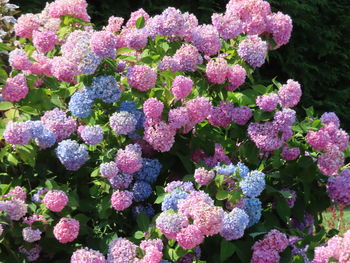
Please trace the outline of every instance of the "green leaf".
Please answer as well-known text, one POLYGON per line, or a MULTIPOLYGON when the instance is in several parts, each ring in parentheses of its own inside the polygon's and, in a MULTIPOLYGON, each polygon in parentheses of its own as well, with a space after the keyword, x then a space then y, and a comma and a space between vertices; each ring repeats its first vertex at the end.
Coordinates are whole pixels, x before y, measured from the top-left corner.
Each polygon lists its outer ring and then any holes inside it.
POLYGON ((22 111, 28 113, 32 115, 39 115, 38 111, 35 109, 29 106, 22 106, 21 109, 22 111))
POLYGON ((135 238, 138 239, 142 239, 144 237, 144 233, 141 231, 136 231, 134 235, 135 238))
POLYGON ((11 153, 9 153, 7 157, 9 163, 14 166, 18 166, 17 165, 19 162, 17 158, 11 153))
POLYGON ((139 29, 143 28, 145 25, 145 18, 142 16, 138 18, 136 22, 136 28, 139 29))
POLYGON ((216 199, 219 200, 224 200, 228 198, 229 196, 229 192, 225 190, 221 189, 220 188, 216 194, 216 199))
POLYGON ((284 199, 279 199, 277 200, 277 204, 276 206, 277 212, 281 219, 285 221, 286 223, 289 219, 291 214, 291 211, 287 203, 284 199))
POLYGON ((136 50, 130 48, 124 47, 123 48, 119 48, 116 53, 118 54, 116 55, 119 55, 132 52, 136 50))
POLYGON ((148 216, 143 212, 142 212, 138 215, 137 220, 137 224, 140 230, 145 231, 147 231, 149 227, 150 223, 150 220, 148 216))
POLYGON ((10 102, 6 101, 2 101, 1 103, 0 101, 0 111, 3 111, 11 109, 13 106, 14 105, 10 102))
POLYGON ((235 246, 233 243, 225 240, 222 240, 220 246, 220 262, 223 262, 230 258, 235 252, 236 247, 235 246))

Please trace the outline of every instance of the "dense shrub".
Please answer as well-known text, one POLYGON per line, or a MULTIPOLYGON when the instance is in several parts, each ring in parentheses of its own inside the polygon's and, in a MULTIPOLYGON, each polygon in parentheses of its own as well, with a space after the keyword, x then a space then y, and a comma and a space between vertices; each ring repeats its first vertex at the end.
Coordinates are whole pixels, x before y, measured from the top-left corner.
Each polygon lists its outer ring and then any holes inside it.
MULTIPOLYGON (((341 127, 341 122, 334 112, 325 112, 319 118, 312 108, 307 108, 303 117, 294 110, 301 98, 304 88, 297 80, 289 79, 280 83, 276 79, 261 85, 255 69, 262 67, 270 54, 288 43, 291 35, 292 19, 281 12, 271 12, 269 3, 263 0, 229 1, 224 12, 212 14, 212 24, 199 24, 195 16, 170 7, 153 17, 142 9, 133 12, 125 23, 121 17, 110 17, 103 30, 95 30, 90 18, 85 0, 55 0, 39 14, 23 14, 14 26, 18 47, 9 53, 9 63, 12 68, 8 78, 1 80, 3 100, 0 104, 2 129, 1 160, 0 232, 1 260, 8 262, 34 261, 75 262, 191 262, 195 261, 214 262, 307 262, 324 249, 321 245, 338 232, 334 229, 326 231, 322 224, 322 214, 333 202, 349 206, 350 170, 344 159, 349 156, 349 136, 341 127)), ((329 256, 340 262, 348 256, 348 233, 343 238, 333 237, 325 250, 331 251, 333 240, 341 240, 342 253, 329 256)))

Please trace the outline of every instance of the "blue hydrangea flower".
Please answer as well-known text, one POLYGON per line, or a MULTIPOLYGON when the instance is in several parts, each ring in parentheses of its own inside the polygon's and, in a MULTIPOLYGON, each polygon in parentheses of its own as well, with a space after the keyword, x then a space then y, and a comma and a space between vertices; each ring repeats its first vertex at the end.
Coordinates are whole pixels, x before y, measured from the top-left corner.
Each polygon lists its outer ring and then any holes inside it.
POLYGON ((162 166, 158 160, 156 159, 143 158, 142 164, 142 168, 137 172, 134 175, 137 180, 143 180, 150 183, 154 183, 159 175, 160 171, 162 166))
POLYGON ((89 50, 86 51, 85 54, 78 63, 78 71, 84 73, 88 75, 94 74, 96 70, 100 63, 101 63, 102 59, 101 57, 97 55, 89 49, 89 50))
POLYGON ((126 111, 131 113, 134 114, 135 117, 137 121, 137 123, 135 127, 136 130, 143 128, 143 125, 145 120, 145 116, 142 110, 140 109, 136 109, 136 103, 133 101, 124 101, 119 107, 119 111, 126 111))
POLYGON ((251 172, 239 183, 239 185, 242 190, 243 194, 249 197, 255 197, 259 196, 264 189, 265 187, 265 174, 259 171, 255 170, 251 172))
POLYGON ((239 208, 234 208, 230 213, 226 213, 223 220, 223 227, 220 233, 220 235, 226 239, 227 240, 235 240, 240 238, 244 235, 244 231, 248 225, 249 221, 249 217, 245 211, 239 208))
POLYGON ((260 221, 261 215, 262 206, 261 201, 257 198, 245 198, 244 201, 244 206, 243 208, 249 217, 249 222, 248 227, 250 227, 254 225, 260 221))
POLYGON ((165 196, 163 201, 162 204, 162 211, 166 211, 167 210, 172 209, 175 211, 177 211, 178 207, 177 209, 178 202, 179 200, 187 198, 188 194, 187 192, 182 191, 179 189, 175 189, 170 193, 165 196))
POLYGON ((100 126, 96 125, 94 126, 85 126, 81 132, 81 137, 85 143, 89 144, 90 145, 95 145, 100 143, 103 139, 103 132, 100 126))
POLYGON ((137 218, 138 215, 142 212, 144 212, 148 217, 152 218, 154 216, 155 212, 151 204, 147 204, 145 205, 139 205, 135 206, 132 208, 132 212, 134 217, 137 218))
POLYGON ((140 202, 148 198, 152 193, 152 188, 150 184, 144 181, 140 180, 138 181, 136 181, 132 188, 133 195, 136 202, 140 202))
POLYGON ((218 174, 219 174, 228 175, 226 176, 234 174, 236 169, 236 166, 231 163, 232 164, 226 165, 217 165, 215 168, 218 174))
POLYGON ((53 146, 56 142, 57 137, 55 133, 46 128, 43 128, 42 133, 36 136, 35 139, 36 144, 42 149, 45 149, 50 147, 53 146))
POLYGON ((238 162, 236 166, 237 169, 239 169, 239 173, 240 177, 244 178, 248 175, 249 171, 249 168, 244 164, 240 162, 238 162))
POLYGON ((79 169, 89 158, 88 152, 85 146, 80 144, 73 140, 68 139, 61 141, 58 145, 58 146, 55 151, 57 156, 62 164, 66 167, 67 170, 75 171, 79 169))
POLYGON ((92 93, 94 98, 98 98, 102 100, 103 102, 107 103, 111 103, 115 102, 119 100, 121 96, 121 91, 119 85, 114 77, 110 75, 104 75, 102 76, 94 77, 92 85, 88 88, 91 93, 92 93))
POLYGON ((91 110, 93 106, 93 98, 89 92, 84 89, 85 90, 79 90, 74 93, 71 97, 68 106, 73 115, 80 118, 84 118, 88 117, 91 113, 92 112, 91 110))

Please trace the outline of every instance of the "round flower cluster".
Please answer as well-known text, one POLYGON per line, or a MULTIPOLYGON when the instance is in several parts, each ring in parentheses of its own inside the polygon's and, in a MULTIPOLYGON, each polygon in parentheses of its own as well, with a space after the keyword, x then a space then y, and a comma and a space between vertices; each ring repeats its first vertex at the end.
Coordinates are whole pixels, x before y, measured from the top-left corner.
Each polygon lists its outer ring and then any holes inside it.
POLYGON ((34 229, 30 227, 27 227, 22 230, 22 234, 24 241, 31 243, 32 243, 41 239, 41 236, 42 232, 38 229, 34 229))
POLYGON ((87 8, 88 4, 85 0, 73 0, 75 1, 67 0, 56 0, 50 4, 48 8, 49 8, 49 15, 54 18, 59 18, 62 16, 67 15, 71 15, 75 17, 79 18, 89 23, 90 19, 90 18, 87 12, 87 8))
POLYGON ((244 198, 243 201, 243 209, 247 214, 249 216, 249 220, 248 227, 250 227, 254 225, 259 222, 261 217, 262 205, 261 201, 257 198, 244 198))
POLYGON ((190 94, 193 87, 193 82, 191 78, 183 76, 179 75, 181 76, 176 76, 172 84, 172 88, 171 90, 174 96, 178 99, 183 99, 189 95, 190 94))
POLYGON ((77 237, 79 233, 80 224, 78 220, 71 218, 61 218, 59 222, 54 226, 53 233, 56 239, 61 243, 66 243, 74 241, 77 237))
POLYGON ((95 145, 100 143, 103 139, 103 132, 100 126, 96 125, 94 126, 83 126, 80 132, 80 136, 83 140, 86 143, 90 145, 95 145))
POLYGON ((222 38, 226 40, 235 38, 243 32, 243 24, 240 20, 235 17, 228 14, 222 14, 214 13, 211 18, 213 26, 216 28, 222 38))
POLYGON ((178 129, 190 123, 190 121, 187 109, 186 107, 178 107, 180 108, 175 108, 170 110, 169 112, 168 119, 170 127, 171 127, 174 129, 178 129))
POLYGON ((227 127, 233 120, 234 111, 234 106, 231 102, 225 101, 221 101, 219 106, 215 107, 213 107, 211 113, 208 117, 208 119, 209 123, 216 126, 227 127))
POLYGON ((296 106, 299 102, 302 94, 302 91, 300 87, 300 84, 296 81, 289 79, 286 84, 282 85, 278 92, 279 99, 279 103, 280 103, 282 107, 292 107, 296 106))
POLYGON ((56 135, 58 143, 64 139, 68 138, 72 133, 76 131, 77 127, 76 121, 71 117, 67 117, 65 113, 61 110, 57 108, 47 112, 41 117, 41 121, 44 126, 56 135))
POLYGON ((233 91, 235 90, 245 82, 246 76, 246 71, 241 65, 235 64, 237 65, 229 66, 227 73, 227 77, 229 82, 229 85, 225 86, 228 91, 233 91))
POLYGON ((22 49, 17 49, 19 48, 12 50, 9 54, 9 63, 11 67, 20 70, 29 70, 33 65, 33 64, 29 59, 26 54, 26 52, 22 49))
POLYGON ((138 120, 137 120, 135 115, 131 112, 125 111, 121 111, 119 112, 115 112, 110 118, 110 125, 113 131, 118 134, 123 134, 125 135, 131 133, 135 131, 138 120))
POLYGON ((194 173, 194 178, 197 183, 201 185, 207 185, 212 181, 215 176, 215 175, 214 171, 211 170, 209 171, 204 168, 197 168, 194 173))
POLYGON ((1 197, 6 198, 10 198, 11 200, 16 199, 20 200, 25 201, 26 197, 26 193, 24 189, 22 187, 18 186, 17 186, 13 189, 12 189, 6 194, 1 197))
POLYGON ((227 240, 235 240, 240 238, 244 235, 244 231, 247 227, 249 222, 249 217, 244 210, 243 210, 239 208, 235 208, 229 213, 225 212, 225 215, 223 219, 223 226, 221 232, 220 230, 220 235, 226 239, 227 240))
POLYGON ((253 67, 260 67, 264 64, 266 56, 267 56, 268 47, 267 42, 262 40, 259 36, 255 35, 249 35, 248 37, 241 42, 240 43, 237 51, 239 56, 242 58, 249 64, 253 67))
POLYGON ((112 103, 116 102, 120 99, 121 95, 121 92, 120 85, 113 76, 109 75, 100 75, 102 76, 94 77, 93 80, 92 85, 85 88, 90 92, 93 99, 101 99, 103 102, 108 103, 112 103))
POLYGON ((76 141, 68 139, 63 141, 59 143, 57 148, 55 150, 57 156, 61 163, 65 166, 67 170, 75 171, 79 169, 89 158, 88 152, 85 146, 83 145, 79 145, 76 141))
POLYGON ((13 102, 19 101, 24 98, 25 98, 28 93, 29 89, 28 89, 26 77, 22 74, 17 74, 16 76, 12 78, 8 78, 6 81, 5 87, 2 91, 2 97, 4 101, 8 101, 13 102))
POLYGON ((18 250, 19 250, 19 252, 25 255, 28 261, 33 262, 31 261, 36 261, 39 257, 42 249, 40 245, 36 244, 34 247, 29 250, 27 250, 24 246, 20 246, 18 250))
POLYGON ((350 204, 350 169, 346 169, 343 171, 338 175, 334 177, 330 177, 328 180, 327 187, 327 192, 329 196, 333 201, 343 205, 346 206, 350 204))
POLYGON ((279 98, 277 94, 273 93, 270 94, 257 97, 256 102, 257 106, 262 110, 267 111, 271 111, 275 110, 279 102, 279 98))
POLYGON ((117 165, 116 163, 112 161, 113 162, 103 163, 100 166, 100 172, 102 177, 109 179, 114 177, 118 175, 119 170, 117 165))
POLYGON ((152 188, 150 184, 147 182, 140 180, 139 180, 135 182, 132 187, 132 191, 134 199, 136 202, 140 202, 146 199, 151 196, 152 192, 152 188))
POLYGON ((81 118, 86 118, 91 115, 94 101, 92 97, 92 94, 85 89, 81 90, 79 90, 74 93, 71 97, 68 105, 69 109, 73 115, 78 117, 81 118))
POLYGON ((4 137, 7 142, 11 144, 23 145, 27 144, 32 137, 31 127, 28 122, 9 122, 6 126, 6 128, 3 134, 4 137))
POLYGON ((136 172, 141 169, 142 165, 142 163, 141 150, 139 145, 135 144, 136 145, 130 145, 126 146, 124 150, 123 149, 119 149, 116 156, 115 161, 119 169, 124 173, 131 174, 136 172))
POLYGON ((111 200, 112 206, 115 210, 120 211, 124 210, 129 207, 131 206, 133 198, 133 193, 132 193, 128 191, 124 191, 116 190, 112 195, 111 200))
POLYGON ((212 108, 212 106, 210 102, 207 98, 203 97, 198 97, 195 99, 189 100, 186 105, 191 122, 198 123, 202 122, 203 121, 208 117, 211 112, 212 108))
POLYGON ((315 252, 313 261, 311 262, 317 263, 332 262, 330 261, 339 262, 346 262, 349 260, 350 250, 350 230, 346 231, 348 232, 345 232, 343 237, 337 235, 328 240, 327 244, 324 246, 320 246, 315 248, 315 252))
POLYGON ((142 165, 141 169, 137 171, 134 175, 135 179, 145 181, 149 183, 155 183, 160 173, 160 171, 162 167, 161 163, 156 159, 143 158, 142 161, 142 165))
POLYGON ((211 56, 216 55, 221 48, 221 42, 218 31, 216 29, 213 25, 200 25, 193 30, 193 43, 195 47, 206 55, 211 56))
POLYGON ((115 56, 116 51, 117 37, 112 33, 108 31, 101 31, 99 32, 95 32, 92 34, 90 42, 91 48, 97 55, 103 58, 105 58, 109 57, 114 58, 115 56))
POLYGON ((33 42, 34 46, 38 52, 43 53, 45 53, 52 50, 54 48, 56 43, 58 42, 58 38, 55 32, 49 30, 43 29, 39 30, 37 30, 32 32, 33 42))
POLYGON ((274 229, 270 231, 267 235, 265 235, 264 239, 256 242, 251 249, 253 249, 252 262, 260 263, 267 262, 272 263, 276 263, 280 262, 280 258, 279 253, 283 252, 289 245, 289 241, 286 235, 274 229))
POLYGON ((282 149, 281 156, 283 159, 289 161, 297 159, 300 154, 300 149, 298 147, 290 148, 288 146, 284 146, 282 149))
POLYGON ((146 91, 154 87, 156 83, 157 77, 157 72, 153 69, 146 65, 134 65, 136 66, 129 67, 127 71, 127 80, 131 87, 137 89, 141 91, 146 91))
POLYGON ((107 262, 103 254, 98 251, 87 248, 83 248, 76 250, 72 255, 70 261, 70 263, 95 263, 107 263, 107 262))
POLYGON ((24 217, 27 212, 28 208, 27 204, 24 201, 16 199, 11 199, 13 200, 0 201, 0 211, 2 211, 6 212, 7 215, 10 220, 17 221, 24 217))
POLYGON ((68 198, 65 192, 61 190, 49 190, 45 195, 45 196, 42 201, 48 209, 54 212, 60 212, 66 206, 68 202, 68 198))
POLYGON ((186 191, 181 190, 177 188, 178 189, 175 189, 169 193, 165 195, 165 196, 162 203, 162 211, 165 211, 171 209, 175 211, 179 210, 178 209, 177 207, 178 203, 179 200, 187 198, 188 194, 186 191))
POLYGON ((155 98, 150 98, 146 100, 143 105, 143 111, 146 117, 147 118, 156 119, 160 119, 162 113, 164 108, 164 104, 162 102, 155 98))
POLYGON ((170 125, 162 121, 160 121, 152 125, 150 125, 145 127, 144 136, 144 140, 150 144, 153 148, 154 150, 162 152, 166 152, 170 150, 175 140, 176 130, 170 125))
POLYGON ((241 181, 240 181, 239 185, 242 190, 243 194, 249 197, 255 197, 259 196, 264 189, 265 187, 265 174, 259 171, 255 170, 248 173, 248 175, 241 181))
POLYGON ((207 65, 206 68, 206 75, 210 83, 219 84, 223 84, 226 80, 226 78, 229 66, 228 65, 227 61, 223 58, 219 58, 216 60, 210 60, 207 65))

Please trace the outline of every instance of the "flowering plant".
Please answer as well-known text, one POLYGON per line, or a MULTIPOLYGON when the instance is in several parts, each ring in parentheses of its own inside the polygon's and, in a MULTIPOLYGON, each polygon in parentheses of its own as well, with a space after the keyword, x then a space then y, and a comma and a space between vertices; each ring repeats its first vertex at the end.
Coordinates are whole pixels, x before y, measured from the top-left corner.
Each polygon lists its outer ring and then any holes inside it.
POLYGON ((133 12, 126 24, 121 17, 110 17, 106 26, 98 32, 90 21, 85 0, 54 0, 40 14, 23 14, 13 28, 21 45, 8 54, 12 71, 4 84, 0 106, 3 114, 0 125, 3 139, 0 152, 2 170, 0 207, 2 260, 15 262, 23 258, 29 261, 82 262, 218 262, 292 262, 306 262, 313 257, 313 248, 324 241, 328 234, 320 224, 322 212, 334 201, 348 206, 350 181, 345 159, 349 154, 349 135, 340 128, 340 121, 334 113, 325 113, 318 119, 311 108, 306 109, 307 116, 303 119, 293 110, 302 95, 302 86, 294 79, 282 84, 275 79, 267 86, 256 83, 253 72, 268 60, 268 53, 288 43, 292 32, 292 19, 287 15, 272 11, 268 2, 261 0, 230 0, 224 14, 212 14, 212 24, 200 25, 194 15, 169 7, 160 14, 152 17, 142 9, 133 12))

